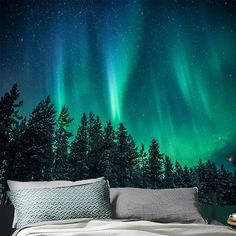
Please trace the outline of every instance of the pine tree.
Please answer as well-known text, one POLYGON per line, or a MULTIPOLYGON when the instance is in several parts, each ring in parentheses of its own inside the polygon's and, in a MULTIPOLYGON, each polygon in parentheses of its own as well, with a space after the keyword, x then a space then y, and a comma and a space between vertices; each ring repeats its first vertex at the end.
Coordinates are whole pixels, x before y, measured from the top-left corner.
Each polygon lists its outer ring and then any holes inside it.
POLYGON ((128 145, 127 140, 128 138, 127 131, 123 123, 120 123, 117 131, 116 134, 117 146, 116 144, 117 150, 117 156, 114 161, 116 163, 114 163, 117 169, 116 171, 118 179, 117 181, 119 187, 125 187, 127 174, 128 160, 128 145))
POLYGON ((218 185, 216 190, 217 194, 217 199, 219 204, 229 204, 231 197, 233 194, 231 190, 233 190, 234 182, 234 178, 233 173, 230 172, 225 169, 224 165, 221 165, 220 171, 219 169, 217 173, 218 179, 218 185))
POLYGON ((127 156, 128 160, 127 165, 127 182, 126 186, 134 187, 139 181, 140 175, 138 172, 139 171, 138 164, 138 149, 135 142, 130 134, 129 134, 127 138, 127 142, 128 148, 127 156))
POLYGON ((195 165, 193 168, 192 166, 189 170, 190 175, 191 179, 192 186, 194 187, 199 186, 199 179, 197 171, 197 167, 195 165))
POLYGON ((55 138, 54 145, 54 157, 52 174, 52 178, 55 179, 69 179, 69 169, 68 171, 69 163, 69 155, 68 151, 69 147, 69 138, 73 137, 72 136, 72 133, 67 131, 67 129, 73 120, 69 116, 68 108, 65 107, 67 106, 63 106, 56 124, 55 138))
POLYGON ((145 148, 144 144, 141 144, 141 148, 139 152, 139 158, 138 162, 139 172, 140 178, 137 179, 140 179, 139 183, 136 183, 135 187, 139 187, 146 188, 148 187, 148 160, 148 156, 146 152, 145 153, 145 148))
POLYGON ((149 168, 150 187, 154 189, 157 188, 161 187, 162 182, 163 166, 163 155, 165 154, 161 154, 159 150, 159 146, 155 139, 153 139, 149 149, 149 163, 148 170, 149 168))
POLYGON ((89 150, 88 154, 89 168, 89 177, 92 178, 98 177, 99 174, 98 165, 99 162, 102 154, 103 143, 103 139, 102 124, 101 124, 99 116, 98 115, 95 119, 95 115, 92 113, 90 113, 89 116, 89 127, 88 131, 89 135, 89 150))
POLYGON ((70 164, 71 168, 71 172, 70 179, 76 181, 74 180, 79 180, 88 178, 89 176, 88 169, 89 171, 88 162, 89 141, 88 127, 88 123, 86 114, 84 113, 82 117, 81 122, 78 128, 77 134, 74 140, 71 145, 71 155, 70 153, 71 159, 70 164))
POLYGON ((185 164, 182 176, 183 182, 183 186, 189 188, 187 187, 191 187, 193 186, 190 172, 187 166, 185 164))
POLYGON ((8 177, 12 170, 13 154, 12 146, 14 142, 14 136, 17 126, 22 118, 19 114, 19 108, 23 103, 22 101, 18 102, 18 97, 19 99, 20 94, 17 87, 17 84, 14 84, 9 92, 5 93, 5 95, 1 97, 0 102, 0 169, 2 178, 5 177, 5 181, 3 178, 2 181, 1 188, 0 190, 3 194, 1 202, 4 204, 6 200, 6 194, 5 192, 7 188, 6 181, 8 177))
POLYGON ((102 154, 98 164, 98 170, 99 176, 103 176, 107 179, 109 179, 110 186, 115 187, 113 186, 117 186, 117 179, 115 174, 113 170, 114 166, 114 159, 116 150, 115 137, 115 132, 112 126, 111 121, 108 121, 104 129, 103 140, 102 154))
POLYGON ((7 177, 6 175, 7 165, 7 161, 5 160, 3 160, 0 167, 0 205, 4 205, 6 200, 6 181, 7 177))
POLYGON ((207 174, 207 170, 206 166, 202 161, 200 157, 198 164, 196 168, 196 172, 198 176, 198 181, 199 183, 197 187, 198 187, 198 191, 199 201, 203 203, 207 203, 209 200, 207 198, 208 191, 207 186, 208 177, 207 174))
POLYGON ((163 187, 166 188, 173 188, 174 186, 174 180, 173 169, 173 165, 169 157, 170 156, 165 156, 164 163, 164 174, 163 187))
POLYGON ((53 156, 54 127, 55 123, 55 114, 56 112, 52 103, 51 105, 50 97, 48 97, 38 104, 31 114, 29 120, 27 124, 27 129, 24 134, 22 138, 22 156, 24 157, 23 164, 24 168, 21 173, 25 175, 25 180, 50 180, 51 176, 53 156))
POLYGON ((7 175, 8 177, 8 179, 18 180, 19 181, 23 181, 25 180, 25 176, 24 171, 21 170, 24 169, 25 169, 24 163, 25 158, 23 152, 24 148, 23 144, 23 140, 25 135, 25 133, 28 127, 27 125, 27 121, 26 116, 25 118, 21 120, 21 121, 17 126, 14 133, 14 142, 11 143, 11 153, 9 153, 10 157, 11 161, 12 159, 11 166, 12 166, 7 175))
POLYGON ((176 160, 175 164, 174 179, 174 186, 177 187, 184 187, 183 178, 183 171, 182 167, 178 161, 176 160))
POLYGON ((207 177, 207 181, 206 182, 208 191, 212 192, 216 192, 217 190, 217 186, 218 188, 219 181, 217 173, 217 169, 214 163, 212 163, 209 159, 206 164, 207 174, 206 172, 207 177))
POLYGON ((18 102, 17 101, 20 95, 20 94, 17 88, 17 84, 14 84, 10 91, 10 92, 5 93, 5 94, 2 98, 1 96, 0 105, 0 162, 2 163, 3 160, 6 160, 6 156, 8 144, 12 141, 14 133, 14 129, 17 124, 19 124, 19 119, 20 121, 22 117, 19 114, 19 108, 23 103, 22 101, 18 102))

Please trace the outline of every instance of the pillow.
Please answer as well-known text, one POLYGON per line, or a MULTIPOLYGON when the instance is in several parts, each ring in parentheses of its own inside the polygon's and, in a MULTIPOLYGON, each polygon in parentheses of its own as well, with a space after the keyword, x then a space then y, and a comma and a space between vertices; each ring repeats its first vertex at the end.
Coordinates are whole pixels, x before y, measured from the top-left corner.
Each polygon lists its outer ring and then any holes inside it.
POLYGON ((8 193, 11 200, 16 210, 17 218, 17 228, 31 224, 47 221, 71 219, 82 218, 86 218, 107 219, 111 218, 111 210, 109 194, 109 187, 107 181, 101 178, 101 180, 93 183, 62 187, 40 188, 13 190, 8 193))
POLYGON ((62 180, 48 181, 35 181, 23 182, 19 181, 7 180, 7 183, 9 187, 10 191, 15 190, 25 189, 40 188, 45 188, 60 187, 73 186, 78 185, 82 185, 97 182, 103 179, 104 179, 104 177, 100 177, 100 178, 93 179, 89 179, 76 181, 66 181, 62 180))
MULTIPOLYGON (((62 187, 78 185, 82 185, 92 183, 97 182, 103 179, 104 179, 104 177, 100 177, 100 178, 93 179, 89 179, 77 181, 65 181, 61 180, 51 181, 37 181, 23 182, 19 181, 7 180, 7 181, 10 191, 15 190, 25 189, 40 188, 41 188, 62 187)), ((16 228, 17 226, 17 216, 15 210, 14 212, 14 217, 12 225, 12 228, 16 228)))
POLYGON ((197 188, 186 188, 164 189, 149 189, 127 188, 110 188, 110 194, 113 216, 114 219, 139 219, 152 221, 164 223, 170 223, 174 222, 183 223, 207 223, 202 217, 198 209, 198 193, 197 188))

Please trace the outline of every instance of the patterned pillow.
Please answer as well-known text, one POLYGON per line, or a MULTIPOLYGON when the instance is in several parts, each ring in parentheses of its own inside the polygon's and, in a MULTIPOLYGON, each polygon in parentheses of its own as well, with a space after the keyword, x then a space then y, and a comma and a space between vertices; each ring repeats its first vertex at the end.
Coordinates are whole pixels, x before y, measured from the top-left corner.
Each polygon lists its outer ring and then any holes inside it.
MULTIPOLYGON (((55 180, 53 181, 30 181, 24 182, 20 181, 8 180, 7 181, 10 191, 15 190, 27 189, 42 188, 48 188, 65 187, 79 185, 83 185, 92 183, 100 181, 105 178, 103 177, 99 177, 101 178, 92 179, 88 179, 76 181, 55 180)), ((14 217, 12 225, 12 228, 17 228, 17 215, 15 211, 14 213, 14 217)))
POLYGON ((50 188, 39 188, 31 189, 13 190, 8 193, 11 200, 16 210, 17 218, 18 219, 17 228, 31 224, 45 221, 60 220, 82 218, 93 218, 106 219, 111 218, 111 210, 109 194, 109 187, 107 181, 103 180, 89 184, 74 186, 50 188))

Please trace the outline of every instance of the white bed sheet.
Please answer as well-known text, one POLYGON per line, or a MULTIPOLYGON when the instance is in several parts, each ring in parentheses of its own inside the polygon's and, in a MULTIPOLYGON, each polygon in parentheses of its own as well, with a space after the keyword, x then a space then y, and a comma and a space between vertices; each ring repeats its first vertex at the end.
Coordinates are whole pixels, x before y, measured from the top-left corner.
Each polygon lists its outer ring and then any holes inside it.
POLYGON ((76 220, 70 220, 47 222, 37 224, 19 229, 12 236, 236 236, 236 231, 228 227, 221 225, 194 224, 162 223, 157 223, 148 221, 116 220, 101 220, 81 219, 76 220))

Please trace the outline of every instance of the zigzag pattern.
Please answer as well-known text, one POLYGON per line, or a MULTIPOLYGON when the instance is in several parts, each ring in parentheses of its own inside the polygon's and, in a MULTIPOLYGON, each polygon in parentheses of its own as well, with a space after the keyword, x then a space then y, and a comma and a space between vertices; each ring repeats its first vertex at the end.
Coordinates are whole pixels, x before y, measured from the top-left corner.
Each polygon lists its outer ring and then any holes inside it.
POLYGON ((109 188, 106 181, 102 180, 91 184, 76 186, 57 188, 30 189, 10 191, 9 196, 12 202, 15 207, 18 220, 17 227, 21 227, 30 224, 46 221, 82 218, 94 218, 99 219, 112 218, 109 194, 109 188))

